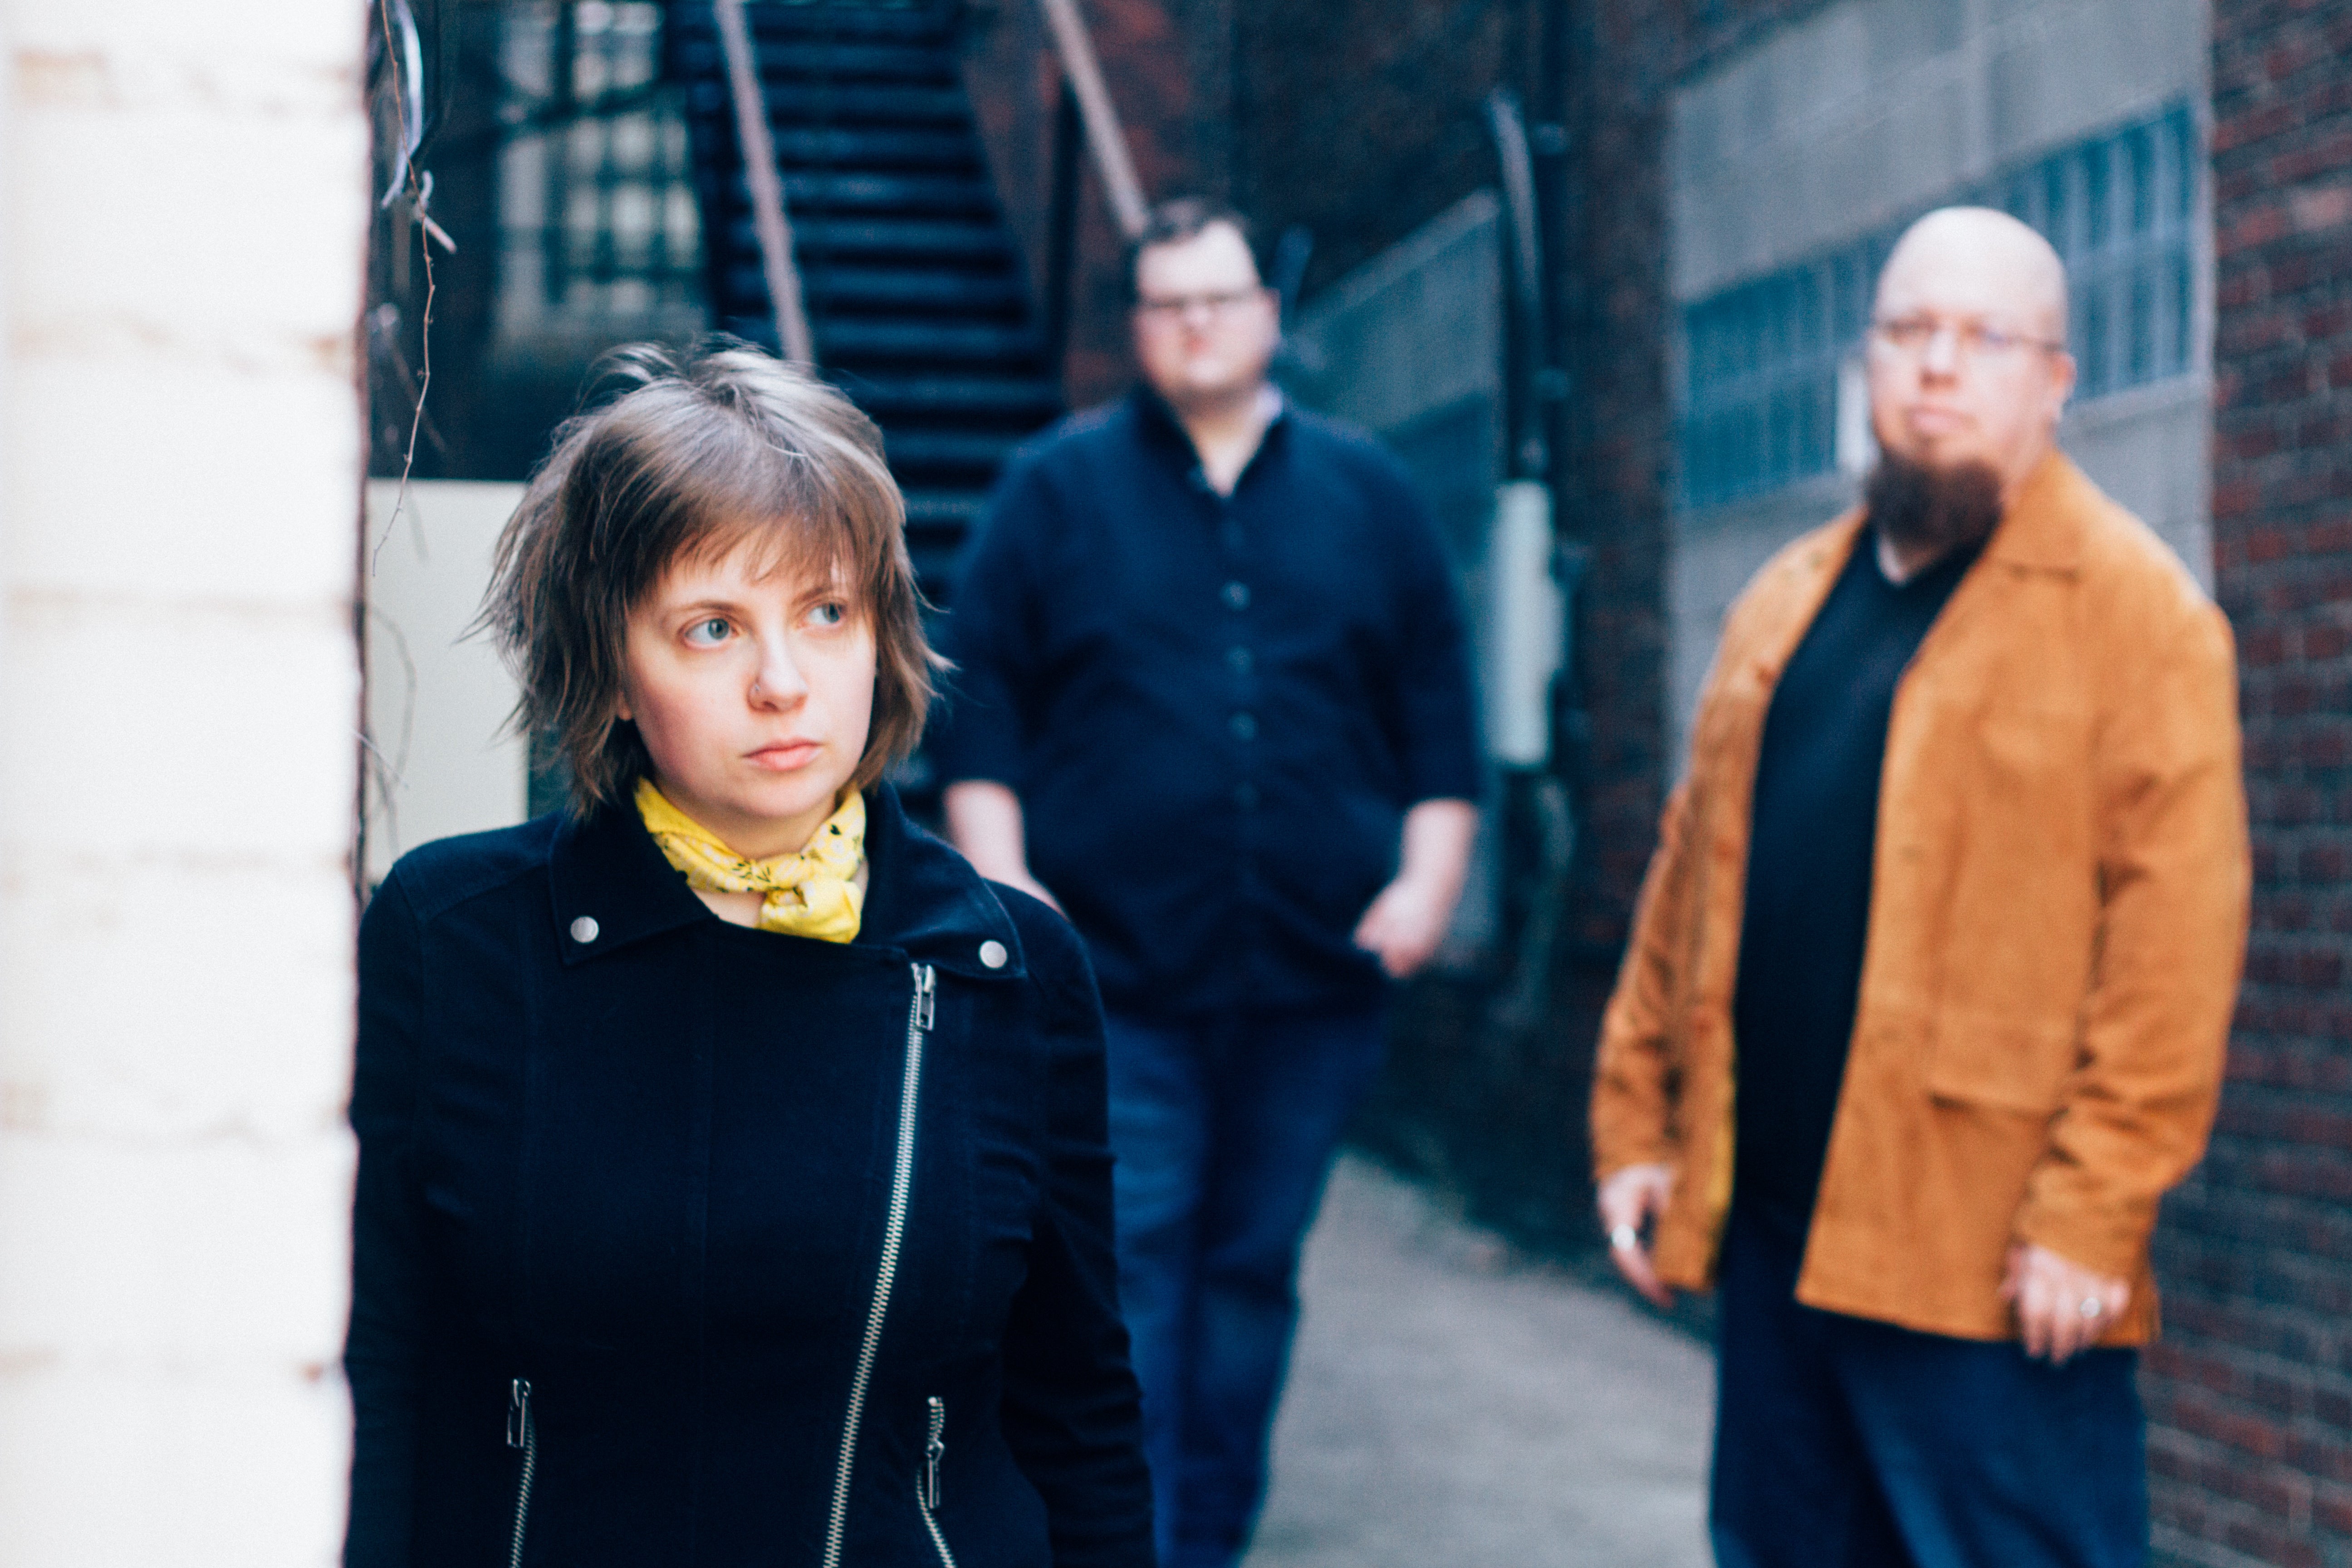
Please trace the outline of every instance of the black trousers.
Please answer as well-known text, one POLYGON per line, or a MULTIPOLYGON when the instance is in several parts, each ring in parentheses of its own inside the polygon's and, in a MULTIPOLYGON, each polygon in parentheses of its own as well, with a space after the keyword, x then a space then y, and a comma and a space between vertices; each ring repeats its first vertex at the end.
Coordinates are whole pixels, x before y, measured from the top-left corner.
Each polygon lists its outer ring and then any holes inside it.
POLYGON ((2018 1343, 1963 1341, 1814 1310, 1794 1300, 1801 1247, 1735 1205, 1721 1258, 1717 1432, 1709 1522, 1718 1568, 2144 1568, 2149 1555, 2144 1420, 2136 1390, 2136 1353, 2114 1349, 2082 1352, 2062 1368, 2027 1358, 2018 1343))

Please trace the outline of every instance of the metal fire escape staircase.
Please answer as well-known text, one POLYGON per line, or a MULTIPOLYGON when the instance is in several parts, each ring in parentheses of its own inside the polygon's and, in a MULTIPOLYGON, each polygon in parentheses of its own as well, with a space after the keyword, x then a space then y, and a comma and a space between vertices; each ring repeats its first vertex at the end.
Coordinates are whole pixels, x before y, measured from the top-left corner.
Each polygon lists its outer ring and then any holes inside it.
MULTIPOLYGON (((1062 412, 1056 357, 1031 296, 1019 247, 999 205, 961 70, 956 5, 834 3, 748 4, 741 8, 790 226, 790 245, 816 366, 881 425, 888 463, 908 499, 908 543, 927 591, 939 598, 971 522, 1012 448, 1062 412)), ((763 261, 719 16, 705 4, 675 4, 668 9, 665 68, 682 89, 703 227, 710 318, 719 329, 778 349, 778 314, 763 261)))

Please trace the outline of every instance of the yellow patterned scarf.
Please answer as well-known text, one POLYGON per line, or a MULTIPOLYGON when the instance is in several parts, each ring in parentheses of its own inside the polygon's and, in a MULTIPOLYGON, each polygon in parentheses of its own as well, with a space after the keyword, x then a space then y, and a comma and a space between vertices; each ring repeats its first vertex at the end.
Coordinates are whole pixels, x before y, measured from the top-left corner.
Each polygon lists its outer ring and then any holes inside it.
POLYGON ((861 926, 863 890, 855 879, 864 860, 865 810, 861 795, 854 790, 802 851, 755 861, 737 853, 676 807, 647 778, 639 780, 635 799, 645 826, 670 865, 683 873, 691 887, 714 891, 759 891, 766 894, 758 921, 761 930, 845 944, 855 939, 861 926))

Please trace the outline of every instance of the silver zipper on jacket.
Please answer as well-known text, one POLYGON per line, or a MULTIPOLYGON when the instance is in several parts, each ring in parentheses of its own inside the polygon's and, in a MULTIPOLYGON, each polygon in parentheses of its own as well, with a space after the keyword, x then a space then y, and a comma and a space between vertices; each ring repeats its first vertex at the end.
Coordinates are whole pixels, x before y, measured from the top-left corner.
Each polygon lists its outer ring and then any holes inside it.
POLYGON ((507 1445, 522 1452, 512 1530, 509 1559, 510 1568, 521 1568, 536 1464, 536 1427, 530 1405, 531 1385, 528 1380, 518 1378, 511 1381, 506 1435, 507 1445))
POLYGON ((946 1415, 943 1399, 935 1395, 928 1398, 928 1427, 922 1471, 918 1486, 918 1505, 925 1525, 944 1568, 956 1568, 955 1561, 935 1516, 940 1503, 940 1464, 946 1448, 943 1438, 946 1415))
POLYGON ((935 973, 930 965, 912 964, 913 992, 909 1008, 896 1153, 890 1200, 872 1302, 849 1394, 827 1527, 822 1568, 840 1568, 845 1542, 851 1479, 862 1409, 870 1384, 904 1237, 914 1174, 917 1120, 924 1038, 932 1026, 935 998, 935 973))

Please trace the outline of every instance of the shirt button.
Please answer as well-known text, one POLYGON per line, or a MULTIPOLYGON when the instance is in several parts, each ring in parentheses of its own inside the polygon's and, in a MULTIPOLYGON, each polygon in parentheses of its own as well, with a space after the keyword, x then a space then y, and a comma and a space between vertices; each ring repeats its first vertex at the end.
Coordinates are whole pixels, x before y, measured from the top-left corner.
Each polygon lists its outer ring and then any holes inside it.
POLYGON ((1250 589, 1246 584, 1239 581, 1227 582, 1223 590, 1223 599, 1231 609, 1237 611, 1245 609, 1250 602, 1250 589))
POLYGON ((1257 721, 1253 714, 1246 712, 1234 713, 1230 721, 1230 730, 1235 739, 1244 742, 1255 740, 1258 731, 1257 721))
POLYGON ((593 942, 600 934, 600 924, 594 918, 583 915, 572 921, 569 930, 571 937, 576 943, 586 944, 593 942))
POLYGON ((1254 783, 1244 782, 1236 786, 1233 793, 1234 803, 1243 812, 1254 811, 1259 804, 1260 795, 1258 788, 1254 783))
POLYGON ((1001 942, 994 940, 987 940, 979 946, 978 954, 980 961, 984 967, 992 970, 1001 968, 1006 963, 1009 955, 1006 947, 1001 942))
POLYGON ((1247 676, 1254 667, 1254 658, 1250 649, 1243 647, 1234 647, 1227 651, 1226 659, 1229 668, 1235 675, 1247 676))

